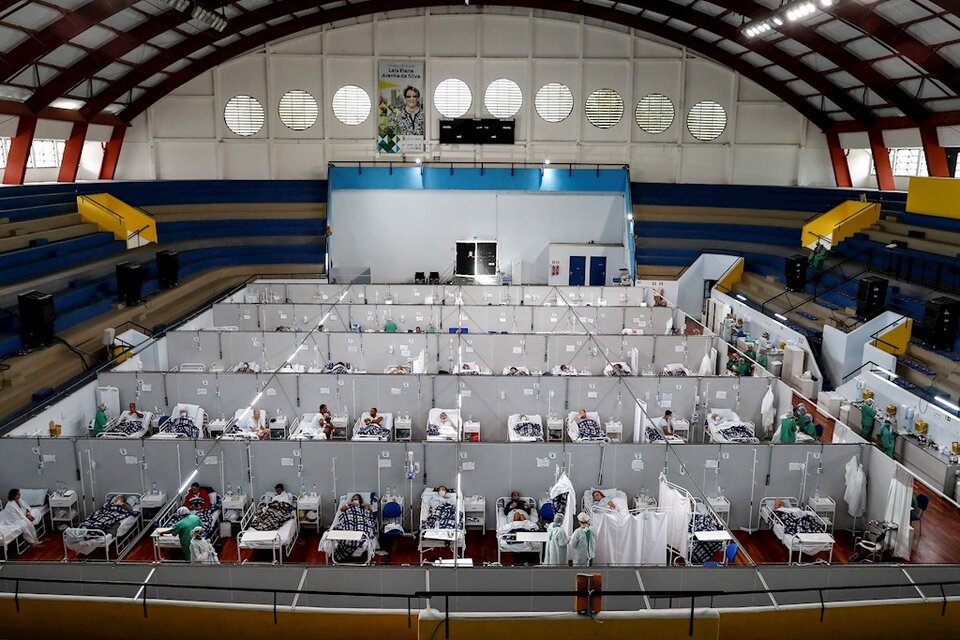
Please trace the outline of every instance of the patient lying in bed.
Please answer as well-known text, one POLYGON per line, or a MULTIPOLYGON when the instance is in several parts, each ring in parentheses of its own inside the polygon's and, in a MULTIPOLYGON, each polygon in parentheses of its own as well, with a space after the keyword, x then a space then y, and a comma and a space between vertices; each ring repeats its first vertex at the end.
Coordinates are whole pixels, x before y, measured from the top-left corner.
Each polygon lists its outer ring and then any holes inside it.
POLYGON ((599 490, 595 490, 592 494, 593 503, 590 506, 591 511, 603 511, 608 509, 615 511, 627 511, 627 505, 619 498, 608 498, 599 490))
POLYGON ((531 505, 520 497, 519 491, 512 491, 510 500, 506 502, 504 509, 504 513, 507 517, 508 521, 513 521, 515 522, 528 520, 531 512, 531 505))
POLYGON ((436 424, 430 424, 427 428, 427 436, 451 439, 457 439, 459 434, 456 424, 450 419, 446 412, 441 412, 436 424))

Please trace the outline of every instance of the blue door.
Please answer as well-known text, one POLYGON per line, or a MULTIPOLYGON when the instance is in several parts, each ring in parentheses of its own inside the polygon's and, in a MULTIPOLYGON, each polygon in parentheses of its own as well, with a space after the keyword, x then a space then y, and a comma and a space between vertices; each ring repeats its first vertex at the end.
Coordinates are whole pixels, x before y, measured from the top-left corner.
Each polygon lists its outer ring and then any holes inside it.
POLYGON ((585 256, 571 256, 569 262, 569 280, 568 284, 571 286, 583 286, 585 282, 586 259, 585 256))
POLYGON ((589 282, 590 286, 604 286, 606 283, 606 264, 607 258, 604 256, 592 256, 590 259, 590 275, 589 282))

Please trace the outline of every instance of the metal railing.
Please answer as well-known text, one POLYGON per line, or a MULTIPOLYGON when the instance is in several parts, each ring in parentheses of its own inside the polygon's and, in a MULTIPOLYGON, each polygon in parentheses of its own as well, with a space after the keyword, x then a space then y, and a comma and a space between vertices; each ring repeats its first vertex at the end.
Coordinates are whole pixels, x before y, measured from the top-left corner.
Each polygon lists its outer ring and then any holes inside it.
MULTIPOLYGON (((425 602, 432 608, 436 609, 434 601, 443 599, 443 622, 445 629, 445 638, 449 638, 451 611, 450 598, 577 598, 586 598, 588 609, 575 612, 593 617, 597 612, 592 609, 594 598, 612 597, 635 598, 639 601, 635 611, 639 612, 649 608, 648 602, 652 599, 667 599, 669 609, 687 609, 686 605, 674 607, 673 602, 689 600, 689 636, 694 636, 697 601, 712 609, 716 598, 742 596, 768 596, 774 604, 776 594, 816 594, 817 598, 803 604, 819 605, 821 624, 824 620, 827 607, 826 595, 850 590, 850 585, 802 587, 770 588, 765 586, 761 589, 703 589, 651 590, 647 589, 617 590, 593 589, 524 591, 508 590, 417 590, 405 593, 393 592, 347 591, 248 587, 230 586, 230 592, 261 594, 270 598, 274 624, 278 625, 282 605, 278 601, 280 595, 293 596, 291 602, 297 602, 301 596, 322 596, 395 600, 406 603, 408 629, 413 627, 414 601, 418 604, 425 602)), ((148 589, 182 592, 185 584, 149 583, 150 575, 143 582, 127 581, 87 580, 3 576, 0 580, 13 584, 13 590, 3 591, 13 595, 16 613, 21 613, 20 596, 32 593, 21 588, 25 584, 52 585, 77 585, 85 587, 128 587, 137 594, 121 601, 140 602, 144 618, 149 618, 148 589)), ((915 581, 904 571, 909 582, 894 583, 866 584, 874 592, 881 589, 893 589, 913 591, 917 595, 910 597, 892 597, 885 600, 929 601, 922 588, 926 587, 939 591, 940 615, 945 617, 949 599, 946 588, 960 586, 960 580, 915 581)), ((191 583, 188 588, 192 592, 224 592, 223 586, 200 585, 191 583)), ((155 597, 156 602, 180 602, 175 599, 155 597)), ((860 600, 844 601, 830 601, 833 605, 843 602, 872 602, 860 600)))

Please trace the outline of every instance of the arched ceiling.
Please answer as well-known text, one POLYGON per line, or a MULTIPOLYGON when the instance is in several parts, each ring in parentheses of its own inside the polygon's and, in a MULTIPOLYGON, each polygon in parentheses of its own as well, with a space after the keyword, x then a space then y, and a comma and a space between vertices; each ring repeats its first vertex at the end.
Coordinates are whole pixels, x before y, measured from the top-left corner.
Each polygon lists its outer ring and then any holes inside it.
POLYGON ((574 14, 626 26, 674 43, 740 73, 786 101, 822 130, 853 130, 960 122, 960 0, 811 0, 819 10, 801 21, 789 22, 751 38, 743 26, 757 23, 792 0, 587 0, 473 0, 469 7, 454 0, 179 0, 180 11, 176 0, 0 0, 0 112, 44 114, 74 112, 69 119, 127 123, 175 88, 219 64, 269 42, 330 23, 398 9, 458 6, 464 11, 483 11, 485 7, 505 6, 574 14), (197 3, 228 20, 221 32, 190 16, 197 3))

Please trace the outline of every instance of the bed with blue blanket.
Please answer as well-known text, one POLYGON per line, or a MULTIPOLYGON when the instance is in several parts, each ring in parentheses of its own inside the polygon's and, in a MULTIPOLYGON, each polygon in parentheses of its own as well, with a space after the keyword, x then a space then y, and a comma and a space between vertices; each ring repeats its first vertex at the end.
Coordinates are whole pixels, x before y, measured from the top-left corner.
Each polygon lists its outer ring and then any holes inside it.
POLYGON ((801 544, 796 536, 803 533, 827 533, 827 526, 823 519, 807 506, 800 508, 798 499, 793 497, 766 497, 761 500, 760 507, 760 524, 767 524, 781 542, 791 553, 795 551, 811 556, 827 551, 831 548, 832 544, 801 544))
POLYGON ((191 439, 196 439, 204 436, 208 422, 207 414, 203 408, 194 404, 185 404, 181 403, 176 406, 171 413, 171 417, 160 425, 158 433, 153 438, 166 439, 184 438, 191 439), (186 418, 180 415, 183 410, 187 413, 186 418))
POLYGON ((544 442, 544 437, 543 421, 541 416, 536 414, 513 414, 508 417, 508 434, 509 442, 544 442))
POLYGON ((710 408, 707 415, 707 433, 711 442, 716 443, 758 443, 759 439, 755 436, 754 423, 741 420, 734 410, 726 409, 716 409, 710 408))
POLYGON ((324 553, 328 561, 332 560, 334 564, 340 564, 351 560, 363 558, 363 564, 371 564, 378 545, 378 524, 377 520, 378 508, 376 494, 371 492, 351 492, 340 496, 337 510, 333 524, 323 535, 319 544, 319 550, 324 553), (360 494, 363 500, 364 506, 348 505, 346 509, 342 509, 355 494, 360 494), (371 505, 371 509, 367 509, 365 505, 371 505))
POLYGON ((570 440, 574 442, 604 442, 608 440, 604 431, 601 425, 601 421, 598 413, 587 411, 585 419, 579 419, 579 412, 572 411, 568 414, 567 423, 567 430, 570 440))
POLYGON ((129 438, 129 439, 142 438, 148 434, 154 419, 154 415, 148 411, 140 412, 143 414, 142 418, 125 411, 117 418, 109 422, 104 431, 96 436, 102 438, 122 439, 129 438))
POLYGON ((325 364, 321 373, 330 374, 349 374, 353 372, 353 368, 351 363, 339 361, 340 362, 330 362, 325 364))
POLYGON ((711 510, 698 500, 696 504, 696 508, 690 521, 689 530, 690 537, 688 545, 689 561, 693 564, 702 564, 723 549, 722 542, 703 542, 695 539, 694 534, 698 532, 711 531, 720 531, 724 529, 723 525, 711 510))
POLYGON ((527 496, 520 497, 527 505, 528 509, 514 509, 507 512, 506 507, 511 499, 508 495, 498 499, 496 504, 497 518, 498 563, 501 563, 502 552, 520 553, 525 552, 541 553, 543 543, 537 542, 517 541, 517 533, 521 531, 533 532, 542 530, 539 521, 538 503, 533 497, 527 496))
POLYGON ((119 557, 119 548, 142 528, 140 505, 141 497, 140 493, 112 492, 107 494, 103 505, 76 527, 67 528, 63 533, 64 557, 68 557, 68 550, 85 556, 97 549, 104 549, 108 561, 110 557, 111 546, 119 557), (118 498, 122 495, 126 503, 121 504, 118 498))
POLYGON ((388 441, 393 431, 393 413, 378 413, 378 417, 382 418, 381 424, 366 424, 365 421, 371 417, 369 412, 364 412, 355 422, 351 440, 356 441, 388 441))
POLYGON ((462 503, 457 497, 455 492, 449 491, 444 499, 432 488, 427 487, 421 495, 419 548, 421 565, 423 564, 425 553, 432 549, 454 549, 454 544, 459 550, 461 558, 466 548, 464 514, 462 510, 462 503))
MULTIPOLYGON (((210 500, 210 506, 206 508, 196 508, 200 505, 188 505, 194 515, 200 518, 203 529, 202 537, 208 540, 212 543, 216 543, 219 538, 220 530, 219 526, 222 514, 220 494, 210 487, 202 487, 208 492, 210 500)), ((161 549, 180 548, 179 537, 167 534, 153 536, 155 556, 156 561, 164 561, 161 549)), ((159 519, 156 529, 170 528, 181 519, 176 513, 176 507, 159 519)))

